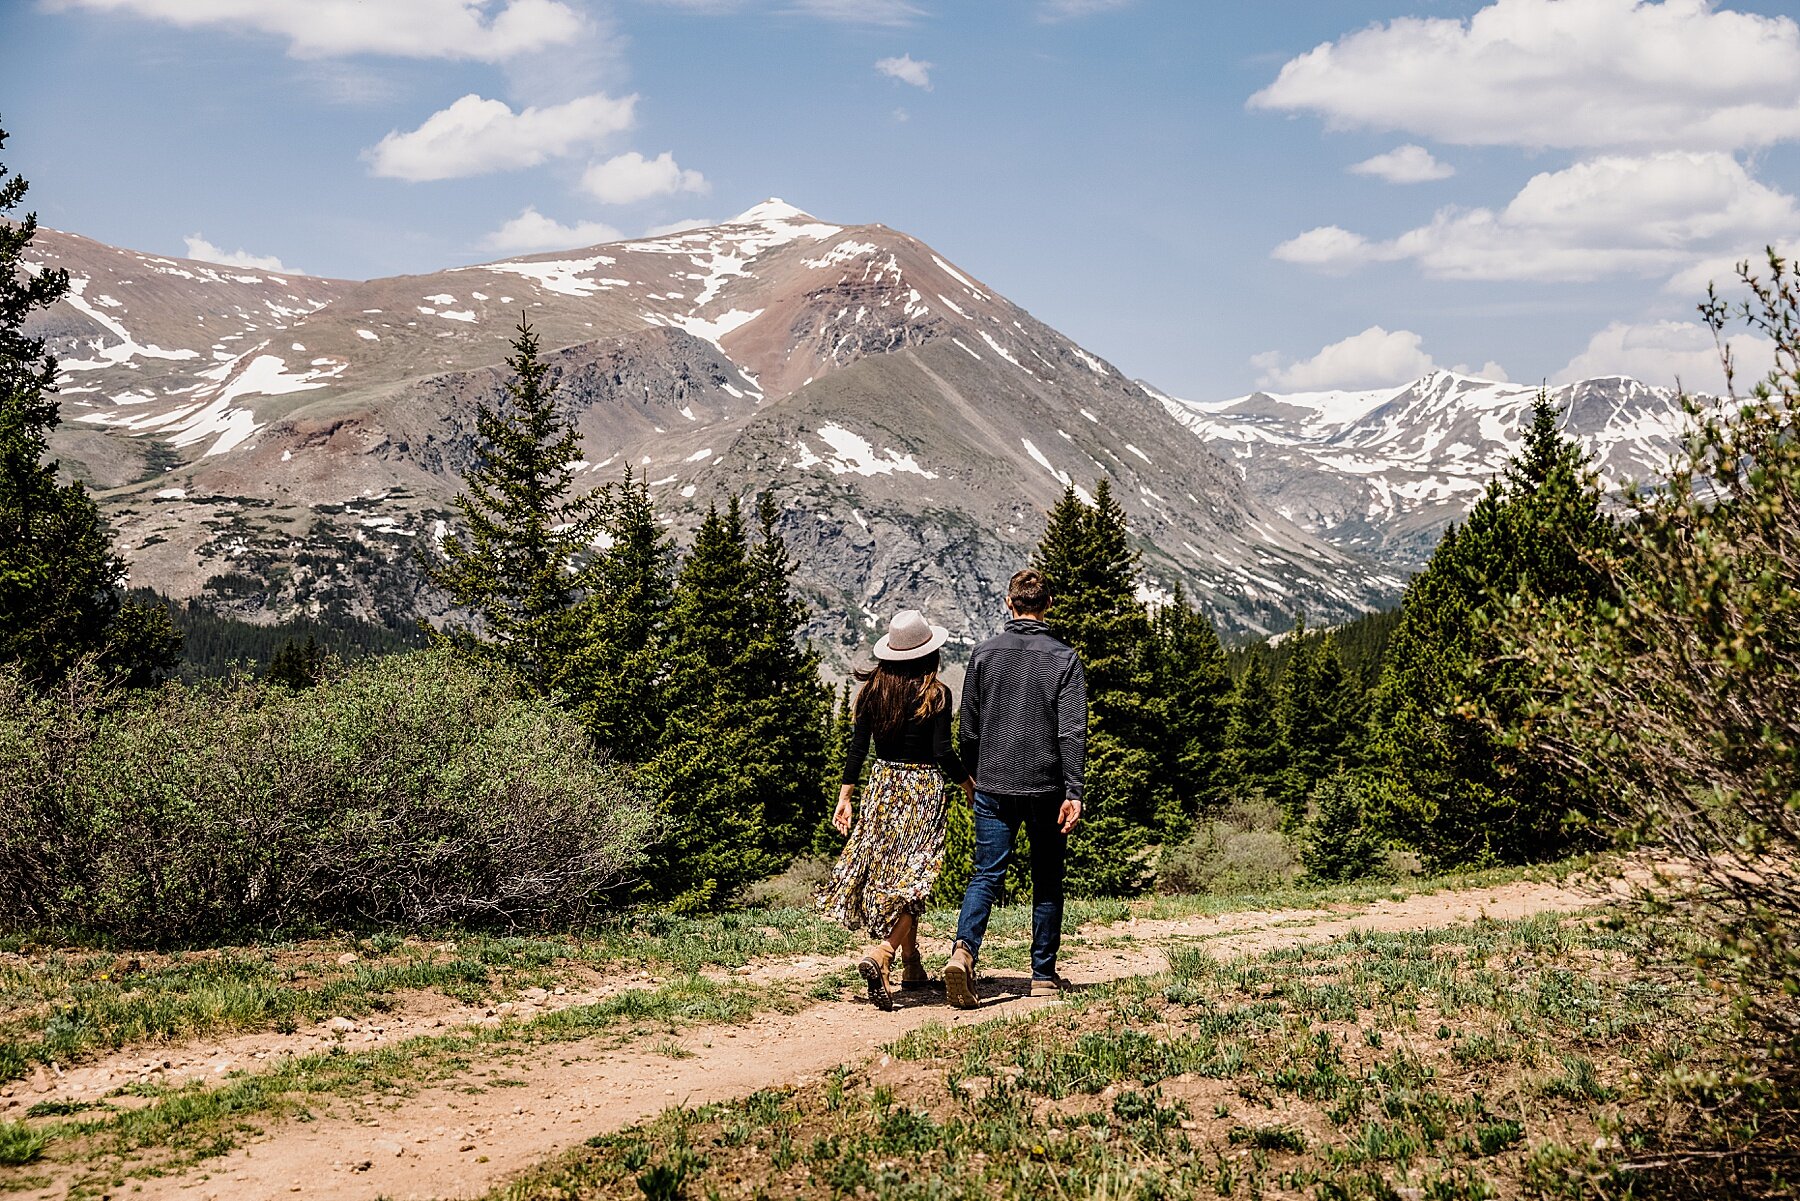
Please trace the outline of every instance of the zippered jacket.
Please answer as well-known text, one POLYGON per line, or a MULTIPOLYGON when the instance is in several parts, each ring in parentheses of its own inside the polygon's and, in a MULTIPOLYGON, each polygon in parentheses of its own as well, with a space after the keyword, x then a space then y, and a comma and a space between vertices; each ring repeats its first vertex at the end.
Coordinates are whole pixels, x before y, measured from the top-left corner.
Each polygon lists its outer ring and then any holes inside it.
POLYGON ((1079 801, 1083 794, 1087 725, 1085 674, 1076 651, 1039 620, 1015 618, 1007 622, 1002 632, 976 646, 965 674, 959 732, 963 760, 972 768, 978 790, 995 795, 1036 797, 1056 794, 1079 801))

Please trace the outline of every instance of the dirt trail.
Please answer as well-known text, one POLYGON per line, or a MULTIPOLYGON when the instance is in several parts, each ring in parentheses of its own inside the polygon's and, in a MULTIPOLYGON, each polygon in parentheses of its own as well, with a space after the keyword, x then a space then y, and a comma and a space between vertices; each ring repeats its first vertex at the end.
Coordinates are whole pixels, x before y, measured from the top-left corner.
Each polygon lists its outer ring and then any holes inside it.
MULTIPOLYGON (((126 1186, 132 1197, 251 1201, 298 1196, 336 1201, 474 1196, 589 1137, 638 1123, 677 1103, 696 1104, 742 1096, 761 1088, 808 1081, 843 1063, 858 1063, 878 1054, 880 1046, 930 1021, 956 1026, 1021 1015, 1053 1002, 1029 998, 1025 976, 998 972, 981 980, 983 1008, 969 1013, 948 1008, 940 992, 897 994, 899 1008, 888 1014, 848 1001, 818 1003, 796 1015, 769 1014, 740 1025, 695 1028, 673 1039, 690 1057, 678 1059, 649 1047, 649 1038, 621 1048, 596 1040, 531 1047, 501 1062, 510 1085, 470 1094, 467 1080, 435 1086, 406 1099, 337 1101, 315 1121, 277 1123, 251 1145, 177 1175, 126 1186)), ((1381 901, 1365 907, 1231 914, 1224 917, 1128 921, 1087 931, 1089 944, 1065 955, 1065 973, 1079 986, 1162 970, 1168 945, 1198 945, 1219 956, 1327 941, 1351 932, 1428 929, 1487 916, 1500 920, 1578 909, 1596 902, 1594 893, 1540 883, 1515 884, 1381 901)), ((764 963, 749 978, 808 978, 843 965, 815 959, 764 963)), ((35 1196, 63 1197, 61 1182, 35 1196)), ((926 946, 937 960, 949 948, 926 946)), ((580 1003, 572 993, 554 1002, 580 1003)))

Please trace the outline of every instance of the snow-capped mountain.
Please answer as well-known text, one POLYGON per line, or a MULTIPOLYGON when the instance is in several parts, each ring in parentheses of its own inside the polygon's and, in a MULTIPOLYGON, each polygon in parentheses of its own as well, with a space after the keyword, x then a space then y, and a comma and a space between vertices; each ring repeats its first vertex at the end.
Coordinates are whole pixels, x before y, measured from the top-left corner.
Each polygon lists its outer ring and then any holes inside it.
POLYGON ((450 505, 473 454, 475 406, 502 396, 508 343, 521 317, 536 328, 582 439, 581 485, 618 479, 627 464, 644 477, 679 539, 711 503, 772 488, 819 620, 814 632, 849 654, 892 609, 918 604, 967 639, 993 628, 1006 576, 1025 561, 1063 487, 1109 477, 1141 544, 1152 589, 1183 584, 1233 630, 1279 629, 1298 608, 1318 617, 1344 616, 1394 597, 1401 579, 1300 530, 1249 494, 1238 471, 1203 447, 1137 384, 913 238, 880 225, 837 226, 772 199, 717 227, 411 276, 352 282, 273 275, 141 255, 48 230, 33 245, 37 266, 68 268, 74 293, 39 325, 71 367, 57 448, 68 468, 92 483, 121 533, 134 581, 256 615, 338 605, 359 613, 434 612, 443 602, 422 585, 411 551, 454 521, 450 505))
MULTIPOLYGON (((1198 434, 1206 446, 1232 460, 1250 490, 1286 518, 1338 545, 1408 571, 1423 565, 1446 525, 1462 516, 1518 446, 1539 388, 1436 372, 1402 387, 1357 392, 1265 393, 1208 403, 1178 400, 1149 389, 1171 415, 1198 434)), ((1614 487, 1656 479, 1666 470, 1686 422, 1677 393, 1620 376, 1591 379, 1548 390, 1570 432, 1590 451, 1604 480, 1614 487)))

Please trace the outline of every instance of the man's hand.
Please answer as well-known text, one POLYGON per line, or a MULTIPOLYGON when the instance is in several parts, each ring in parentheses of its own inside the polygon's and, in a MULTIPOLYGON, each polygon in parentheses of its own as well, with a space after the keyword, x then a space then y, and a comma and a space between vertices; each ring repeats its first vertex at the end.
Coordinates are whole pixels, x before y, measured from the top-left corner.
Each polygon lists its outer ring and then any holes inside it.
POLYGON ((841 835, 847 836, 850 830, 852 819, 851 799, 854 789, 853 785, 842 785, 840 794, 832 820, 833 825, 841 835))
POLYGON ((1082 811, 1082 803, 1078 800, 1071 798, 1064 801, 1059 812, 1058 822, 1060 831, 1065 835, 1071 834, 1079 823, 1082 811))
POLYGON ((976 786, 973 776, 962 782, 961 787, 972 811, 975 803, 976 786))

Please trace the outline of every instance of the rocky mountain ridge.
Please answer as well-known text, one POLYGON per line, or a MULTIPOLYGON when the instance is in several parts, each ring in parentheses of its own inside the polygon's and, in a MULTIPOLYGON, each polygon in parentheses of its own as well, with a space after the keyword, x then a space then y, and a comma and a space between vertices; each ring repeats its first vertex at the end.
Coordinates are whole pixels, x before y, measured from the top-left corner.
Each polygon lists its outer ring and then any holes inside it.
POLYGON ((1250 494, 1242 477, 1136 383, 911 237, 880 225, 836 226, 772 199, 717 227, 416 275, 356 282, 276 275, 138 254, 55 231, 41 231, 32 264, 70 270, 71 298, 37 320, 65 364, 65 421, 55 440, 67 468, 92 483, 120 533, 134 581, 255 617, 335 609, 401 621, 442 612, 443 601, 421 582, 416 556, 454 523, 451 501, 474 452, 474 409, 503 395, 508 342, 522 316, 537 330, 584 445, 578 484, 615 480, 627 464, 644 477, 678 541, 712 502, 771 489, 817 618, 812 631, 838 659, 853 656, 894 608, 918 604, 969 642, 995 626, 1005 579, 1040 537, 1044 512, 1065 487, 1109 477, 1138 537, 1151 595, 1181 583, 1230 631, 1281 629, 1300 608, 1318 620, 1346 616, 1394 598, 1402 578, 1304 532, 1250 494))
MULTIPOLYGON (((1286 394, 1262 392, 1211 403, 1178 400, 1146 386, 1170 414, 1233 463, 1249 490, 1283 517, 1342 548, 1371 558, 1407 573, 1423 565, 1448 523, 1461 518, 1520 443, 1539 387, 1494 381, 1438 371, 1399 388, 1286 394)), ((1677 392, 1612 375, 1549 388, 1548 395, 1561 411, 1564 428, 1587 447, 1604 481, 1614 489, 1660 478, 1677 448, 1686 421, 1677 392)))

